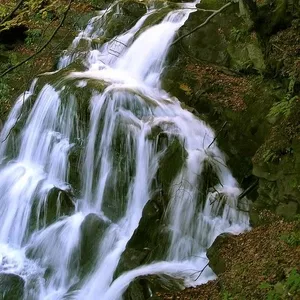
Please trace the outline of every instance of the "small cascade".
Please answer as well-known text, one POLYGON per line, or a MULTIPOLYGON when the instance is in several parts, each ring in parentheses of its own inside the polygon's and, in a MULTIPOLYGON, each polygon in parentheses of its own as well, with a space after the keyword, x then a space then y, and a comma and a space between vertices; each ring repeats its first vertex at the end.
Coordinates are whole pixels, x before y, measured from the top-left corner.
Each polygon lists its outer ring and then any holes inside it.
POLYGON ((56 72, 45 74, 34 81, 30 89, 19 97, 1 133, 0 206, 0 272, 17 274, 25 280, 24 299, 36 300, 83 299, 119 300, 133 280, 143 275, 164 274, 183 280, 187 286, 200 284, 215 277, 208 267, 200 277, 194 272, 202 269, 207 263, 206 250, 221 232, 240 233, 248 228, 248 217, 246 213, 238 209, 238 200, 241 190, 227 167, 224 155, 218 147, 213 130, 204 122, 182 107, 180 101, 161 89, 160 79, 168 51, 177 31, 185 23, 197 2, 184 4, 178 10, 167 11, 159 23, 145 26, 149 17, 157 13, 158 9, 151 8, 127 31, 95 48, 92 44, 93 40, 101 38, 105 32, 105 21, 114 11, 115 4, 90 20, 85 30, 81 31, 61 59, 56 72), (156 239, 138 240, 141 245, 145 242, 160 244, 159 251, 151 253, 146 261, 131 268, 125 268, 123 262, 127 250, 140 231, 144 234, 159 232, 156 239), (160 222, 149 223, 142 229, 146 216, 146 211, 152 204, 154 215, 158 213, 160 222), (81 41, 87 41, 86 51, 78 51, 81 41), (164 200, 156 201, 157 194, 164 200))

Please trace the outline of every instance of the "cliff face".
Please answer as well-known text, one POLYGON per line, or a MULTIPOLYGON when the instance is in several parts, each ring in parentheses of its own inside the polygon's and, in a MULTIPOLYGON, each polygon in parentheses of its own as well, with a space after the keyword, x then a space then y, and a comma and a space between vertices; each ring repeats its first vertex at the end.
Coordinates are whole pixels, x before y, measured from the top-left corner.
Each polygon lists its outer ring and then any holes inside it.
POLYGON ((218 134, 218 143, 228 156, 228 163, 244 189, 250 188, 246 195, 253 203, 251 214, 253 225, 259 224, 259 212, 264 209, 268 209, 282 216, 291 217, 299 213, 300 174, 299 169, 300 147, 299 136, 299 103, 300 81, 299 71, 300 51, 300 18, 298 1, 260 1, 256 3, 251 1, 239 1, 228 5, 229 1, 221 1, 203 0, 198 6, 198 11, 192 14, 179 33, 178 36, 188 35, 174 44, 169 56, 170 67, 165 69, 164 88, 182 100, 210 124, 218 134), (207 22, 207 18, 220 9, 222 10, 207 22), (196 27, 200 28, 190 34, 196 27))

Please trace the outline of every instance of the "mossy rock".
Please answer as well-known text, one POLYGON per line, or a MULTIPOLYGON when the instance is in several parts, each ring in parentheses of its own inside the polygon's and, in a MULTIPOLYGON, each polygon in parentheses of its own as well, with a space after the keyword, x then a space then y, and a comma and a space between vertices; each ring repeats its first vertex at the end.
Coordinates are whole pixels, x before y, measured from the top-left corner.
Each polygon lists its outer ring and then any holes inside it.
POLYGON ((157 293, 163 293, 179 291, 184 288, 183 280, 173 278, 167 275, 148 275, 146 276, 142 276, 137 278, 132 282, 131 282, 123 296, 124 300, 136 300, 155 299, 154 295, 157 293))
MULTIPOLYGON (((245 32, 245 37, 241 40, 237 40, 232 37, 233 34, 231 34, 231 39, 227 49, 228 53, 230 57, 230 67, 235 70, 240 71, 247 73, 248 72, 252 72, 252 70, 256 70, 258 73, 263 74, 266 70, 266 64, 262 48, 260 45, 256 35, 245 32)), ((239 30, 236 34, 239 34, 239 30)))
POLYGON ((109 0, 91 0, 93 1, 89 1, 94 8, 98 9, 103 10, 107 8, 111 5, 112 2, 109 0))
POLYGON ((131 28, 137 20, 135 17, 127 15, 122 15, 124 14, 119 15, 115 14, 111 18, 108 23, 104 34, 105 38, 109 40, 123 33, 131 28))
POLYGON ((68 216, 72 214, 74 212, 75 208, 75 202, 72 196, 71 191, 68 191, 62 190, 58 188, 54 188, 52 189, 51 189, 47 197, 45 211, 44 209, 40 216, 42 218, 44 217, 46 221, 46 225, 48 225, 54 223, 57 219, 57 217, 62 216, 68 216))
POLYGON ((80 272, 82 276, 89 274, 95 268, 97 260, 99 249, 99 244, 103 237, 105 232, 109 225, 109 223, 100 218, 98 215, 92 213, 87 215, 81 225, 80 230, 80 256, 79 260, 80 272))
POLYGON ((35 199, 31 210, 31 214, 29 226, 29 232, 32 232, 36 230, 47 226, 52 224, 56 221, 58 217, 69 216, 74 212, 75 208, 75 202, 72 195, 71 191, 62 190, 54 186, 48 193, 44 202, 42 204, 40 199, 35 199))
POLYGON ((22 300, 24 296, 24 290, 25 282, 20 276, 13 274, 4 273, 0 273, 0 299, 3 300, 22 300))
POLYGON ((288 0, 265 0, 263 1, 259 1, 257 5, 258 9, 256 18, 255 22, 257 31, 263 36, 267 36, 287 26, 291 20, 291 16, 287 13, 288 7, 288 0))
POLYGON ((228 243, 232 237, 234 235, 227 233, 222 233, 221 235, 217 236, 217 237, 213 243, 210 248, 207 249, 207 256, 209 260, 209 265, 216 275, 220 275, 221 273, 225 272, 226 268, 226 263, 224 259, 221 254, 221 250, 222 246, 228 243))
POLYGON ((145 4, 136 1, 128 0, 129 1, 124 1, 116 4, 112 9, 112 13, 107 16, 108 22, 106 26, 105 25, 105 30, 104 35, 107 40, 111 39, 123 33, 133 27, 136 22, 147 12, 147 8, 145 4), (115 13, 120 12, 121 13, 115 13))
POLYGON ((135 1, 130 0, 123 2, 122 8, 123 12, 128 15, 133 17, 138 18, 142 17, 147 11, 147 7, 143 3, 135 1))
MULTIPOLYGON (((184 163, 187 156, 187 153, 180 141, 175 137, 170 143, 164 155, 159 162, 158 179, 162 186, 165 191, 169 191, 168 190, 172 182, 175 178, 177 174, 181 169, 184 163)), ((161 135, 160 138, 164 138, 161 135)))
POLYGON ((152 199, 148 201, 143 210, 142 217, 137 228, 128 243, 125 250, 122 255, 117 269, 114 275, 115 278, 120 274, 135 268, 141 265, 150 263, 156 260, 163 259, 168 248, 169 242, 169 233, 167 228, 167 224, 164 224, 163 218, 168 202, 159 192, 156 196, 155 194, 152 199))

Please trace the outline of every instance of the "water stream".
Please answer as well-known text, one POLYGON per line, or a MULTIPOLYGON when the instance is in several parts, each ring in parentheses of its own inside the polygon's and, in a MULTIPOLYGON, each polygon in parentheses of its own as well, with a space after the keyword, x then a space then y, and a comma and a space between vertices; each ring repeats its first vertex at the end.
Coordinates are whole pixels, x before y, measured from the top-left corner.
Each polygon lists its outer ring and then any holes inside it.
MULTIPOLYGON (((112 300, 122 299, 122 295, 130 283, 139 276, 153 274, 165 274, 184 279, 186 285, 197 285, 215 277, 208 267, 199 278, 195 272, 201 270, 207 263, 205 252, 218 234, 225 232, 238 233, 248 228, 248 216, 237 208, 237 198, 241 190, 226 165, 225 157, 214 141, 215 134, 209 126, 182 107, 180 101, 160 89, 160 79, 168 51, 177 31, 187 19, 196 3, 188 3, 181 8, 166 14, 160 23, 144 28, 144 22, 157 10, 151 9, 128 31, 105 43, 96 49, 92 47, 92 40, 104 34, 98 23, 110 10, 100 12, 78 36, 59 62, 58 71, 44 75, 33 82, 30 89, 19 97, 1 133, 2 143, 0 149, 1 166, 0 173, 0 272, 20 275, 25 281, 24 299, 91 299, 112 300), (161 165, 171 147, 180 144, 182 164, 172 178, 172 167, 177 161, 169 161, 172 184, 163 187, 167 192, 168 203, 163 217, 169 239, 167 247, 160 258, 118 275, 116 273, 121 257, 139 225, 145 205, 152 199, 159 185, 158 172, 162 172, 161 165), (96 260, 92 267, 83 273, 81 263, 85 238, 83 228, 92 215, 103 228, 100 239, 95 238, 96 260), (217 180, 214 185, 203 194, 202 184, 205 180, 207 165, 217 180), (76 50, 81 40, 87 41, 88 48, 83 55, 76 50), (84 70, 67 69, 78 59, 84 66, 84 70), (87 118, 81 118, 83 105, 88 111, 87 118), (84 99, 74 92, 74 88, 87 95, 84 99), (46 83, 39 83, 48 76, 52 78, 46 83)), ((149 231, 154 230, 153 224, 149 224, 149 231)))

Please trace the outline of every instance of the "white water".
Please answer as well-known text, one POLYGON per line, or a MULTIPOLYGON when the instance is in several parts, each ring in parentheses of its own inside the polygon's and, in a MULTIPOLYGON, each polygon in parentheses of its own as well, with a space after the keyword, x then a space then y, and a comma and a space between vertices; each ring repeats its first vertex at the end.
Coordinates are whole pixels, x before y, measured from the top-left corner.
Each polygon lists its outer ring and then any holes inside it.
MULTIPOLYGON (((0 259, 0 271, 17 273, 27 281, 25 299, 61 299, 66 296, 75 299, 120 299, 127 286, 138 276, 150 274, 167 274, 184 279, 187 285, 200 284, 214 277, 208 267, 196 281, 198 273, 207 263, 205 252, 217 235, 225 231, 239 233, 248 227, 248 216, 237 210, 237 197, 242 192, 226 165, 224 156, 214 141, 214 132, 206 124, 181 107, 180 102, 160 89, 160 76, 169 47, 177 31, 184 23, 191 12, 192 3, 187 8, 169 13, 161 23, 148 28, 137 36, 146 19, 155 11, 149 12, 137 22, 133 28, 103 45, 99 50, 88 49, 83 58, 87 69, 83 72, 73 72, 65 78, 59 78, 57 85, 46 84, 39 93, 20 134, 9 134, 21 113, 25 116, 25 106, 35 91, 35 82, 30 90, 18 99, 1 134, 3 142, 0 148, 2 164, 0 172, 0 259), (159 127, 171 142, 178 139, 187 153, 185 162, 169 188, 170 200, 165 217, 170 237, 170 244, 164 260, 136 268, 114 279, 113 277, 121 256, 139 223, 145 205, 153 195, 152 187, 157 175, 160 160, 168 149, 168 144, 159 145, 159 139, 149 139, 153 129, 159 127), (82 224, 89 213, 94 213, 108 225, 100 241, 96 264, 89 274, 82 276, 79 269, 79 263, 82 224), (89 80, 106 81, 106 86, 102 92, 94 91, 90 101, 90 122, 86 136, 78 120, 80 100, 67 89, 75 80, 77 88, 86 89, 89 80), (70 164, 69 155, 76 147, 79 139, 82 145, 79 180, 81 185, 71 214, 62 212, 64 194, 73 195, 73 188, 70 182, 70 173, 77 167, 70 164), (202 181, 205 162, 209 162, 218 177, 219 183, 208 193, 204 204, 199 204, 199 188, 202 181), (54 191, 58 192, 56 202, 56 222, 46 220, 47 211, 51 209, 51 196, 54 191), (117 58, 112 52, 118 52, 117 58), (35 283, 32 288, 32 277, 35 283)), ((76 48, 82 39, 87 40, 90 46, 92 39, 102 34, 103 30, 96 27, 104 12, 100 13, 73 42, 70 54, 66 53, 60 61, 59 68, 64 68, 77 58, 76 48)))

